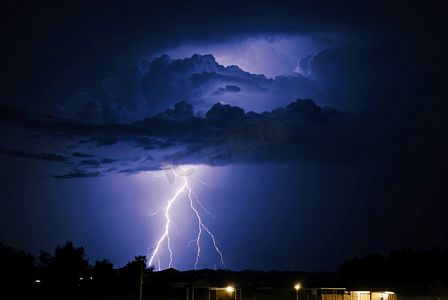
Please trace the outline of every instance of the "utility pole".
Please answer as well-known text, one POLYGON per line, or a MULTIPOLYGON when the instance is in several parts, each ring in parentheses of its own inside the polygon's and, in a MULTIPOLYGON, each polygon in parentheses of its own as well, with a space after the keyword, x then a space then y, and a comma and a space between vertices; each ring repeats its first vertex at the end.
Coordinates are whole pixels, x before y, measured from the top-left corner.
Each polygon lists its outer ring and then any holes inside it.
POLYGON ((140 289, 139 300, 142 300, 142 290, 143 274, 143 270, 142 263, 140 263, 140 289))

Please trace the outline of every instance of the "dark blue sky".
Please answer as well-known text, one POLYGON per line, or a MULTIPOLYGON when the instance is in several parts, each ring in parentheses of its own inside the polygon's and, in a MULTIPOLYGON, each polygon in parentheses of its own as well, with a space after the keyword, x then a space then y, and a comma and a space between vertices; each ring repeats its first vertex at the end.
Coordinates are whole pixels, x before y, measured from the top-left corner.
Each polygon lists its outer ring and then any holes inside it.
MULTIPOLYGON (((447 226, 443 220, 447 209, 446 102, 447 63, 445 53, 446 4, 441 1, 378 2, 288 1, 183 2, 157 1, 80 1, 71 4, 46 1, 5 2, 1 3, 0 168, 0 242, 38 255, 40 249, 49 252, 69 240, 85 248, 91 262, 107 257, 119 268, 136 255, 152 255, 165 230, 167 215, 173 267, 180 270, 194 269, 197 256, 198 213, 203 224, 197 268, 217 268, 269 270, 336 270, 344 260, 374 252, 385 254, 402 247, 428 249, 434 245, 448 247, 447 226), (174 202, 170 202, 186 182, 193 192, 184 187, 174 202), (207 230, 214 235, 217 250, 207 230), (225 257, 221 264, 219 250, 225 257)), ((159 247, 153 262, 161 270, 169 267, 167 238, 159 247)))

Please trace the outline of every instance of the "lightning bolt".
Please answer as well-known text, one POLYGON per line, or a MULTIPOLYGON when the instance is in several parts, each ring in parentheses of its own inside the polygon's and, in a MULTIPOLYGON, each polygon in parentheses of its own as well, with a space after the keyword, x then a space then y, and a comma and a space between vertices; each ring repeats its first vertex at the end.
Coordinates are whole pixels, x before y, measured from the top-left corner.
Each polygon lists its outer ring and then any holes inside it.
MULTIPOLYGON (((214 236, 208 228, 203 222, 198 210, 195 208, 194 204, 197 203, 202 210, 213 218, 217 220, 211 213, 206 210, 199 200, 197 194, 189 187, 187 178, 184 176, 185 183, 176 193, 172 199, 163 203, 162 204, 155 213, 147 215, 152 216, 164 211, 165 213, 165 230, 163 235, 151 249, 154 249, 150 256, 151 257, 147 265, 152 267, 154 258, 157 258, 159 271, 160 271, 160 262, 159 255, 161 244, 166 240, 170 258, 169 267, 170 269, 173 259, 173 253, 170 244, 170 228, 171 224, 176 225, 170 218, 170 210, 175 201, 180 198, 181 191, 188 190, 188 198, 190 203, 190 207, 195 214, 198 221, 198 233, 196 239, 189 242, 188 246, 195 242, 197 247, 197 251, 194 269, 196 269, 199 260, 201 249, 200 242, 203 231, 205 231, 211 238, 215 249, 219 255, 222 263, 225 269, 224 256, 217 246, 216 241, 214 236)), ((204 184, 202 181, 198 180, 204 184)))

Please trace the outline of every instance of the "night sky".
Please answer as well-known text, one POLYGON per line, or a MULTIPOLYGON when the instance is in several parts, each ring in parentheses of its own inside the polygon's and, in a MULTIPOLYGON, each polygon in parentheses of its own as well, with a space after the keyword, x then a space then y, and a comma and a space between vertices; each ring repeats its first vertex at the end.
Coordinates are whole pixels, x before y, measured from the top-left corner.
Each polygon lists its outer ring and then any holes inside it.
MULTIPOLYGON (((91 263, 108 257, 115 267, 122 267, 137 255, 152 256, 165 231, 167 214, 170 220, 168 225, 173 269, 194 270, 197 256, 198 214, 202 223, 198 269, 269 270, 336 271, 342 261, 375 252, 385 255, 404 246, 428 250, 434 245, 448 248, 448 206, 447 87, 447 4, 443 1, 318 1, 88 1, 3 1, 0 5, 0 243, 39 255, 39 249, 51 253, 68 240, 84 247, 91 263), (207 230, 214 235, 217 251, 207 230)), ((170 261, 166 238, 153 260, 156 269, 167 269, 170 261)))

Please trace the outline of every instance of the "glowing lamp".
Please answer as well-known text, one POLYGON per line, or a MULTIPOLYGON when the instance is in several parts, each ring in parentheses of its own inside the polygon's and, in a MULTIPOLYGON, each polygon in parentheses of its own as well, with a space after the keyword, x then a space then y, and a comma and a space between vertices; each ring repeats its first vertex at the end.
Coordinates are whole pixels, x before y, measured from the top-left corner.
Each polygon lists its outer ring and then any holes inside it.
POLYGON ((234 290, 234 288, 230 286, 229 286, 226 288, 227 292, 233 292, 234 290))
POLYGON ((297 300, 300 298, 298 296, 298 292, 300 288, 300 284, 296 284, 294 287, 296 290, 296 298, 297 300))

